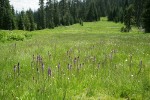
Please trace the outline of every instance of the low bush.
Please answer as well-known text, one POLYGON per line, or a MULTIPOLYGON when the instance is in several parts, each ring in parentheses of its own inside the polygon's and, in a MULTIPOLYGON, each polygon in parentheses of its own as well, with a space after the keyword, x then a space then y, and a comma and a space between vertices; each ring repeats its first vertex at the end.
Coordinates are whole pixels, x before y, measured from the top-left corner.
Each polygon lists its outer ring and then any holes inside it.
POLYGON ((7 38, 8 41, 14 40, 17 41, 23 41, 25 37, 26 36, 24 36, 20 34, 16 34, 14 33, 7 36, 7 38))

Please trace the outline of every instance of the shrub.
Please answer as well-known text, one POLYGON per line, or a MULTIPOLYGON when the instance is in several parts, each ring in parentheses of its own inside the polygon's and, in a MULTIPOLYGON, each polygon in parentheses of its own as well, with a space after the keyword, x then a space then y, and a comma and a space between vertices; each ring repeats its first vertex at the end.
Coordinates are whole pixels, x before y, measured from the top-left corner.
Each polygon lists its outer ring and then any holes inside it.
POLYGON ((129 29, 125 27, 122 27, 121 30, 121 32, 129 32, 129 29))
POLYGON ((32 34, 25 33, 25 35, 24 33, 25 38, 30 39, 32 36, 32 34))
POLYGON ((24 40, 24 36, 19 34, 18 35, 13 33, 13 34, 8 35, 7 38, 8 41, 14 40, 17 41, 23 41, 24 40))
POLYGON ((7 33, 3 31, 0 31, 0 41, 3 42, 7 40, 7 33))

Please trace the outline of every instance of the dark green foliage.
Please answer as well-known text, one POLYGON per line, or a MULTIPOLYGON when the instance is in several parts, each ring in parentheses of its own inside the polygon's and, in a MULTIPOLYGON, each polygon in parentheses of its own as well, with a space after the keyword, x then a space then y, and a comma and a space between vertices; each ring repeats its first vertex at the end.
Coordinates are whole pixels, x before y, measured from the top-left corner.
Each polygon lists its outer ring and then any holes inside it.
POLYGON ((31 9, 30 9, 26 11, 22 11, 18 13, 15 13, 14 7, 9 4, 9 0, 0 0, 0 29, 12 30, 15 29, 33 31, 37 29, 53 28, 62 25, 66 26, 71 25, 76 23, 80 23, 82 26, 84 21, 88 21, 90 22, 95 21, 99 21, 101 16, 102 17, 106 16, 108 17, 108 21, 120 22, 125 24, 125 27, 121 29, 124 32, 129 32, 131 28, 132 25, 136 25, 136 26, 140 27, 144 26, 145 30, 145 32, 149 32, 149 0, 47 0, 46 1, 46 5, 44 2, 45 0, 39 0, 39 8, 33 12, 31 9), (144 9, 144 2, 146 1, 147 2, 145 7, 144 9), (142 15, 142 11, 143 13, 144 11, 143 16, 142 15))
POLYGON ((0 0, 0 29, 3 29, 10 30, 14 29, 15 25, 14 20, 14 16, 13 16, 11 7, 9 3, 9 0, 0 0))
POLYGON ((126 27, 128 33, 131 29, 131 26, 133 22, 134 18, 133 17, 134 11, 132 3, 131 5, 128 5, 130 6, 125 9, 124 18, 124 23, 126 27))
POLYGON ((38 20, 39 18, 38 24, 37 22, 38 29, 45 29, 46 27, 46 14, 44 8, 44 0, 39 0, 39 4, 40 8, 38 10, 38 20))
POLYGON ((144 3, 145 0, 134 0, 134 4, 135 14, 135 21, 137 26, 140 27, 141 27, 142 23, 142 15, 144 3))
POLYGON ((60 24, 60 17, 59 13, 60 9, 59 11, 59 5, 57 0, 54 0, 54 21, 55 27, 59 26, 60 24))
POLYGON ((46 27, 49 28, 54 28, 54 3, 53 5, 52 0, 48 0, 46 4, 46 10, 45 8, 46 14, 46 27))
POLYGON ((121 98, 124 98, 129 99, 129 95, 127 91, 122 91, 120 95, 121 98))
POLYGON ((8 35, 7 38, 8 41, 13 41, 11 40, 18 41, 23 41, 24 40, 24 36, 20 35, 12 34, 10 35, 8 35))
POLYGON ((80 19, 80 25, 83 26, 83 21, 84 20, 80 19))
POLYGON ((108 16, 108 21, 112 21, 117 22, 121 21, 122 17, 122 10, 119 10, 119 8, 113 8, 115 9, 111 10, 108 16))
POLYGON ((12 29, 17 29, 17 22, 15 12, 13 5, 11 8, 12 12, 12 29))
POLYGON ((30 30, 30 25, 31 27, 30 21, 27 14, 25 14, 24 19, 25 30, 31 31, 30 30))
POLYGON ((26 13, 30 24, 29 23, 30 27, 29 25, 30 28, 29 31, 34 31, 36 29, 34 21, 33 12, 30 8, 26 13))
POLYGON ((18 29, 21 30, 25 30, 25 22, 24 24, 25 20, 25 15, 24 11, 20 11, 22 12, 18 15, 18 29))
POLYGON ((150 0, 146 0, 143 14, 143 25, 146 33, 150 33, 150 0))
POLYGON ((95 5, 95 2, 93 1, 91 1, 89 9, 87 16, 87 19, 86 20, 91 22, 94 21, 98 21, 99 18, 98 17, 97 9, 95 5))
POLYGON ((60 11, 60 17, 61 15, 60 19, 62 19, 60 21, 62 25, 68 25, 66 26, 70 25, 71 17, 69 6, 69 2, 68 4, 67 0, 61 0, 59 6, 61 7, 59 8, 63 10, 60 11))

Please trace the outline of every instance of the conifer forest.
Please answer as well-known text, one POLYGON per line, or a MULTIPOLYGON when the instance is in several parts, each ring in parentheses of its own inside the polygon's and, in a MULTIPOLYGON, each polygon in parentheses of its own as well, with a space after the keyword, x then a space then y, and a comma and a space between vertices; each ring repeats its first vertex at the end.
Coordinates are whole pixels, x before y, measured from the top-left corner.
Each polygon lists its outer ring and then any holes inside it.
POLYGON ((0 0, 0 100, 150 100, 150 0, 4 0, 0 0), (23 3, 27 3, 26 6, 31 5, 31 1, 34 8, 18 9, 15 4, 21 8, 23 3), (33 5, 37 3, 37 8, 33 5), (12 5, 12 1, 16 3, 12 5))

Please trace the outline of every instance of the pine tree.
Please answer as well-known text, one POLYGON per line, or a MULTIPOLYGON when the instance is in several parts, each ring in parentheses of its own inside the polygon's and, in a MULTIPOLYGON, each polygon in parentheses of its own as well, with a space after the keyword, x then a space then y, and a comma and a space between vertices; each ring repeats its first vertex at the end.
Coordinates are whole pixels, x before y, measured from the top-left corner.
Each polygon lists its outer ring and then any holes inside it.
POLYGON ((46 27, 49 28, 54 28, 54 1, 50 0, 47 0, 46 7, 46 27))
POLYGON ((127 0, 125 0, 124 11, 124 18, 125 30, 123 31, 128 32, 131 30, 132 21, 133 21, 134 12, 134 8, 133 4, 129 4, 129 1, 127 0))
POLYGON ((24 20, 25 30, 30 31, 30 27, 31 29, 30 25, 31 26, 27 12, 26 12, 24 16, 24 20))
POLYGON ((60 24, 60 18, 59 9, 59 5, 57 0, 54 0, 54 21, 55 27, 59 26, 60 24))
POLYGON ((89 9, 87 16, 87 17, 86 21, 90 21, 90 22, 94 21, 98 21, 98 17, 97 10, 95 4, 95 2, 93 1, 91 1, 89 9))
POLYGON ((14 20, 13 22, 13 17, 10 2, 9 4, 9 0, 0 0, 0 29, 12 30, 13 28, 13 24, 14 20))
POLYGON ((12 13, 12 29, 17 29, 17 24, 16 21, 17 23, 15 11, 13 6, 11 7, 12 13))
POLYGON ((68 0, 61 0, 59 4, 61 10, 60 14, 61 20, 60 20, 62 25, 68 25, 66 26, 70 25, 71 16, 69 6, 68 0))
POLYGON ((25 12, 23 11, 22 10, 20 14, 19 12, 18 19, 18 29, 21 30, 25 30, 26 29, 25 26, 25 22, 24 24, 25 18, 25 12))
POLYGON ((38 11, 38 15, 39 19, 38 24, 38 29, 45 29, 46 27, 46 20, 45 11, 44 4, 44 0, 39 0, 40 9, 39 7, 38 11))
POLYGON ((0 29, 3 29, 3 24, 4 12, 4 8, 5 10, 4 5, 4 0, 0 0, 0 29))
POLYGON ((142 23, 141 24, 142 20, 142 19, 143 5, 144 7, 143 3, 144 5, 144 0, 135 0, 134 3, 134 8, 136 12, 135 11, 135 16, 136 24, 139 28, 140 27, 142 23))
POLYGON ((143 22, 144 28, 146 33, 150 33, 150 0, 146 0, 144 8, 143 17, 143 22))
POLYGON ((34 31, 35 29, 35 24, 33 14, 33 12, 30 8, 26 13, 28 17, 30 24, 30 31, 34 31))

